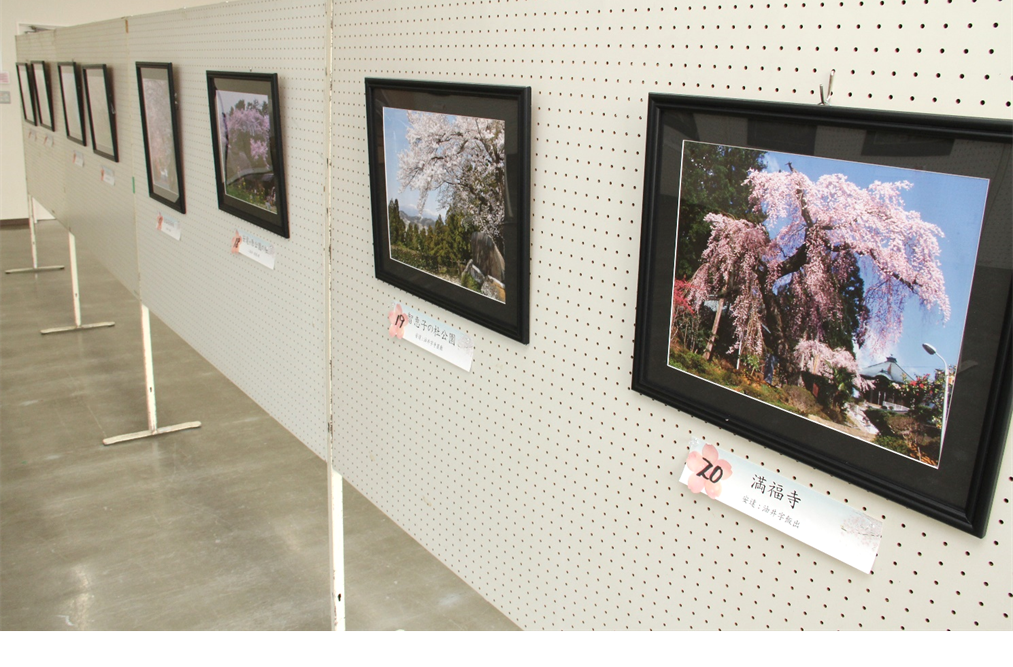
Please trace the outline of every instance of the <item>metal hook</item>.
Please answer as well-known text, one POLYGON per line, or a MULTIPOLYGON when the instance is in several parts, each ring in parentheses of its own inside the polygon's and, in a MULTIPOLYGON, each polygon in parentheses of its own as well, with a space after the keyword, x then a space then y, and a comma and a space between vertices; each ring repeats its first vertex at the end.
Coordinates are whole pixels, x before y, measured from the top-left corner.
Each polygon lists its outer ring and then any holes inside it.
POLYGON ((835 73, 835 69, 832 69, 830 73, 826 89, 826 93, 824 96, 824 88, 822 84, 820 86, 820 99, 821 97, 820 105, 828 105, 832 96, 832 89, 835 73))

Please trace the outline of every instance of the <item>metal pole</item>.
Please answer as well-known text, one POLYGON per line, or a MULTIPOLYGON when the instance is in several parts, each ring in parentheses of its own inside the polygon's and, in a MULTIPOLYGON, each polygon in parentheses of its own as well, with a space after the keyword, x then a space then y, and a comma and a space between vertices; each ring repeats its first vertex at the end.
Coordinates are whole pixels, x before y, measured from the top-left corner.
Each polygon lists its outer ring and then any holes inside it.
POLYGON ((150 312, 146 305, 141 303, 142 346, 143 350, 146 390, 148 430, 106 438, 102 442, 106 446, 189 429, 199 428, 202 423, 198 421, 188 422, 160 428, 157 425, 157 421, 150 322, 150 312))
POLYGON ((72 287, 73 295, 74 315, 75 327, 81 327, 81 314, 77 262, 76 245, 76 241, 73 233, 68 232, 68 238, 72 287))
POLYGON ((147 396, 148 428, 154 433, 157 429, 157 418, 153 366, 150 327, 150 312, 146 305, 141 302, 141 315, 143 350, 147 396))
POLYGON ((76 242, 74 234, 68 231, 68 239, 74 312, 74 320, 75 324, 73 326, 57 327, 41 330, 41 334, 45 335, 48 334, 99 328, 110 327, 115 326, 114 322, 104 322, 82 325, 77 263, 76 242))
POLYGON ((29 218, 29 223, 31 243, 32 261, 32 270, 38 270, 38 260, 36 234, 35 231, 36 219, 34 201, 32 196, 28 194, 29 218))
MULTIPOLYGON (((332 629, 336 631, 346 631, 346 602, 344 592, 344 545, 343 522, 343 478, 333 467, 333 459, 330 455, 327 463, 328 471, 328 490, 330 509, 329 515, 331 568, 332 576, 331 582, 332 604, 332 629)), ((333 454, 333 447, 328 447, 328 454, 333 454)))
POLYGON ((34 273, 59 270, 64 269, 63 265, 38 266, 38 257, 36 231, 36 219, 34 201, 32 196, 28 194, 29 218, 29 223, 32 257, 32 266, 27 268, 10 269, 5 271, 6 274, 25 273, 34 273))

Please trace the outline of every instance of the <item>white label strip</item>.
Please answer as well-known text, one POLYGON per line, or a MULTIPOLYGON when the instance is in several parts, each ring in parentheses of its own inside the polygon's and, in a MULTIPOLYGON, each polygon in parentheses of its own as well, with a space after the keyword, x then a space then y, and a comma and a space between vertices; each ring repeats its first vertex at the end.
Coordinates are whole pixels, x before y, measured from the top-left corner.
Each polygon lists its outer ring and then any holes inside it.
POLYGON ((232 252, 238 254, 245 256, 273 270, 275 267, 275 249, 273 244, 266 242, 251 234, 247 233, 242 233, 237 230, 233 238, 232 245, 232 252))
POLYGON ((77 151, 73 151, 72 160, 75 165, 79 167, 84 167, 84 157, 81 153, 77 151))
POLYGON ((471 337, 410 308, 395 303, 388 315, 389 327, 388 331, 389 335, 409 342, 457 366, 465 371, 470 372, 474 354, 474 343, 471 337))
POLYGON ((101 166, 100 171, 101 177, 104 182, 111 186, 115 185, 115 175, 113 171, 105 166, 101 166))
POLYGON ((178 241, 181 239, 181 231, 180 222, 159 212, 157 215, 157 229, 178 241))
POLYGON ((866 573, 871 572, 883 533, 882 522, 813 490, 803 482, 788 479, 693 437, 690 453, 679 481, 685 484, 695 493, 704 493, 711 498, 743 513, 866 573))

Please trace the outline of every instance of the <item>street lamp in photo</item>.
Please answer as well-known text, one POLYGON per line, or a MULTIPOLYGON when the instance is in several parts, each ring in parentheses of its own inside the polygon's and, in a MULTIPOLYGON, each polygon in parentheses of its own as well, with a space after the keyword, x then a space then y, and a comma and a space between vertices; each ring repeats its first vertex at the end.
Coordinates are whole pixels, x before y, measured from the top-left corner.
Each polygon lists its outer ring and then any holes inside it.
POLYGON ((938 352, 935 347, 927 343, 923 343, 922 347, 930 355, 938 356, 943 363, 944 373, 944 385, 941 427, 941 440, 945 436, 948 411, 948 395, 950 383, 948 365, 945 360, 938 352))

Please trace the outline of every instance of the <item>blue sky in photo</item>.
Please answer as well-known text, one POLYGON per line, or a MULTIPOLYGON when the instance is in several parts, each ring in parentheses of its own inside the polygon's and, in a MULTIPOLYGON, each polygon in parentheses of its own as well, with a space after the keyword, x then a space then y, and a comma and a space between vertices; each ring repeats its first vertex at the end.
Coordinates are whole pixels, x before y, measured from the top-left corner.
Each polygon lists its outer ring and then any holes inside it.
MULTIPOLYGON (((401 185, 398 180, 399 156, 407 147, 406 133, 408 128, 408 111, 386 106, 383 110, 383 121, 386 189, 388 202, 393 199, 398 199, 400 210, 412 213, 417 212, 420 193, 414 189, 406 189, 402 192, 401 185)), ((425 216, 435 220, 439 216, 446 216, 447 207, 438 207, 439 191, 429 192, 426 204, 425 216)), ((453 121, 454 115, 448 116, 453 121)))
MULTIPOLYGON (((900 366, 913 375, 923 375, 943 366, 938 357, 930 355, 922 348, 922 342, 933 345, 950 366, 957 364, 980 235, 988 185, 987 179, 976 178, 823 158, 773 152, 767 152, 767 171, 788 170, 787 162, 815 182, 821 175, 840 173, 858 187, 865 188, 875 181, 886 182, 909 181, 913 187, 900 193, 906 209, 919 212, 922 219, 941 228, 945 236, 937 238, 940 249, 939 260, 951 309, 950 318, 944 325, 936 309, 926 314, 916 297, 909 299, 905 310, 903 333, 896 344, 876 356, 864 349, 859 349, 857 356, 860 368, 883 361, 888 354, 895 356, 900 366)), ((771 229, 771 237, 777 232, 778 228, 771 229)))

